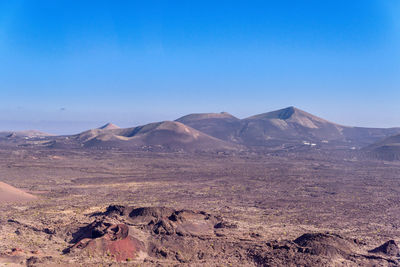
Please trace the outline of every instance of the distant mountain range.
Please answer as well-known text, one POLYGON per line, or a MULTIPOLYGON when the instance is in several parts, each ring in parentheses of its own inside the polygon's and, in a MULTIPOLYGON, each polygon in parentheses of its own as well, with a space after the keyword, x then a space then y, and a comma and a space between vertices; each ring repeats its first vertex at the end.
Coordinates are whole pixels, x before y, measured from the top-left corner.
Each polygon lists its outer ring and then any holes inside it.
POLYGON ((146 148, 160 150, 164 149, 171 150, 184 150, 188 151, 217 149, 218 150, 235 149, 239 148, 236 144, 232 144, 225 141, 206 134, 193 128, 178 122, 164 121, 131 128, 98 129, 94 130, 90 130, 74 136, 77 140, 81 140, 84 147, 93 148, 93 147, 112 148, 146 148))
MULTIPOLYGON (((30 138, 39 137, 45 140, 39 141, 32 141, 37 145, 59 148, 73 147, 77 148, 120 149, 168 150, 177 151, 205 151, 259 149, 286 149, 292 147, 334 148, 358 150, 360 148, 379 151, 378 147, 382 146, 391 140, 397 138, 400 134, 400 128, 372 128, 343 126, 323 119, 294 107, 287 108, 252 116, 241 120, 226 112, 216 113, 189 114, 174 121, 165 121, 129 128, 122 128, 110 123, 96 129, 92 129, 75 135, 65 136, 51 136, 44 134, 27 132, 26 137, 30 138)), ((0 137, 11 139, 24 137, 24 132, 12 134, 10 131, 7 135, 0 133, 0 137)), ((398 149, 391 142, 392 149, 398 149)))
POLYGON ((30 138, 39 137, 52 136, 54 135, 34 130, 27 130, 25 131, 1 131, 0 133, 0 137, 5 137, 9 138, 16 137, 21 137, 30 138))
POLYGON ((182 117, 177 120, 209 135, 230 142, 238 143, 247 147, 274 146, 278 144, 299 143, 331 144, 337 146, 351 147, 360 148, 368 145, 400 132, 400 128, 374 128, 352 127, 344 126, 330 122, 294 107, 290 107, 283 109, 274 111, 253 116, 241 120, 227 113, 216 114, 212 113, 208 114, 193 114, 182 117))

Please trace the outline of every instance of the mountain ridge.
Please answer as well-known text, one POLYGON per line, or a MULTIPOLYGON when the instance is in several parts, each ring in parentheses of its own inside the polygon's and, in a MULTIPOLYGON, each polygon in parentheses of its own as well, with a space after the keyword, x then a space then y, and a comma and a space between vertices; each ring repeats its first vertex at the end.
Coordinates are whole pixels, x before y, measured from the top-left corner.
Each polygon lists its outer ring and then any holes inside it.
POLYGON ((116 147, 123 148, 124 146, 133 148, 136 147, 151 147, 160 149, 175 150, 186 150, 191 151, 200 150, 223 149, 237 149, 236 145, 228 143, 224 141, 208 135, 179 122, 171 121, 163 121, 135 127, 127 128, 114 129, 106 131, 102 131, 92 138, 85 141, 83 145, 86 147, 116 147))
MULTIPOLYGON (((313 148, 360 149, 393 135, 400 134, 400 128, 380 128, 350 127, 331 122, 295 107, 291 106, 286 108, 263 113, 240 119, 226 112, 216 113, 194 113, 183 116, 173 121, 162 121, 126 128, 120 128, 114 124, 108 123, 98 128, 92 129, 73 135, 66 136, 44 137, 49 142, 41 142, 50 147, 66 148, 71 147, 77 148, 126 149, 133 149, 150 148, 193 151, 200 150, 218 150, 267 149, 271 148, 281 150, 290 147, 308 147, 313 148)), ((3 143, 12 144, 18 144, 18 138, 3 138, 3 143)))

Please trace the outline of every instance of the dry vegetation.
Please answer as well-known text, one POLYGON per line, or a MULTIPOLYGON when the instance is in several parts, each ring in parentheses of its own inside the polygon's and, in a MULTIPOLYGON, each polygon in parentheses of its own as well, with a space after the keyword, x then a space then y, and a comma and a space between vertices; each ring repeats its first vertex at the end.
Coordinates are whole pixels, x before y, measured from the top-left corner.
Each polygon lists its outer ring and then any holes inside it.
POLYGON ((126 259, 124 264, 165 265, 183 264, 220 265, 330 265, 337 260, 338 264, 361 265, 367 264, 396 265, 397 255, 370 256, 375 254, 367 252, 391 239, 398 241, 400 217, 400 162, 359 160, 352 155, 333 155, 332 150, 328 153, 307 151, 291 154, 283 153, 274 155, 247 153, 233 155, 139 152, 127 152, 84 150, 5 150, 0 151, 0 177, 5 182, 39 196, 39 201, 28 203, 2 203, 0 217, 0 264, 44 265, 53 264, 78 265, 119 264, 109 257, 89 256, 84 253, 66 253, 66 249, 72 246, 73 233, 78 229, 93 222, 94 218, 117 223, 131 222, 126 217, 110 218, 91 216, 96 213, 104 212, 109 205, 122 205, 128 207, 169 207, 177 211, 184 209, 205 212, 222 219, 234 227, 215 229, 214 234, 201 237, 194 235, 185 237, 169 235, 166 241, 151 230, 129 224, 145 244, 144 254, 140 257, 126 259), (323 236, 323 240, 343 248, 343 240, 357 240, 356 245, 332 258, 330 254, 306 253, 301 246, 293 241, 304 233, 322 233, 329 232, 340 235, 341 241, 334 240, 335 236, 323 236), (194 247, 204 255, 196 257, 184 250, 185 246, 194 247))

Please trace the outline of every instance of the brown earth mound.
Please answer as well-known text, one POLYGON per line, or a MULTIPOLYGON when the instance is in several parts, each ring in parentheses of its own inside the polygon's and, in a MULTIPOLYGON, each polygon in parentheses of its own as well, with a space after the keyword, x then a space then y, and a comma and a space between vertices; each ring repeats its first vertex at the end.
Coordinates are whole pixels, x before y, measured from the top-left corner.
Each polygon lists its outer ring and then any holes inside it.
POLYGON ((76 236, 73 241, 77 243, 67 250, 67 252, 74 252, 81 251, 89 256, 109 257, 119 262, 132 260, 138 257, 140 251, 144 251, 145 245, 136 238, 130 235, 130 231, 129 226, 122 224, 113 224, 102 221, 96 221, 81 229, 75 234, 76 236))
POLYGON ((394 240, 389 240, 380 246, 373 249, 368 252, 373 253, 378 253, 390 256, 398 256, 400 251, 399 252, 399 248, 397 244, 394 240))
POLYGON ((36 200, 37 198, 36 196, 29 194, 21 190, 2 182, 0 182, 0 203, 9 202, 26 202, 36 200))
POLYGON ((261 240, 254 237, 243 239, 244 234, 243 230, 219 217, 202 211, 184 210, 177 210, 167 207, 136 207, 113 205, 107 208, 105 212, 99 212, 91 215, 96 220, 72 233, 71 247, 65 252, 74 254, 79 257, 99 258, 110 263, 114 261, 120 262, 132 260, 139 264, 144 263, 150 266, 172 266, 178 264, 182 264, 206 266, 210 263, 228 263, 233 266, 383 266, 393 266, 398 262, 393 258, 398 252, 397 245, 392 240, 369 252, 376 253, 382 253, 386 255, 374 255, 363 253, 365 244, 333 233, 306 233, 293 240, 261 240))
POLYGON ((336 256, 340 256, 345 257, 353 252, 355 246, 354 241, 349 241, 338 235, 329 233, 306 233, 294 240, 294 243, 304 248, 304 251, 316 255, 322 255, 332 257, 336 256))
POLYGON ((176 234, 182 236, 190 235, 197 236, 213 235, 216 225, 223 225, 220 219, 207 213, 199 211, 183 210, 175 210, 170 208, 160 207, 147 207, 143 208, 133 209, 129 215, 131 221, 138 223, 145 224, 155 234, 162 234, 171 235, 176 234))
POLYGON ((129 217, 137 219, 139 218, 143 220, 148 219, 158 219, 169 216, 175 211, 171 208, 165 207, 140 207, 142 208, 137 208, 132 210, 129 215, 129 217))
POLYGON ((328 233, 306 233, 297 238, 293 241, 286 240, 280 241, 274 241, 266 243, 266 246, 262 246, 250 248, 248 252, 248 256, 253 259, 257 266, 387 266, 388 263, 393 263, 392 259, 386 259, 378 257, 371 257, 359 253, 361 246, 358 241, 351 239, 347 239, 336 234, 328 233))
POLYGON ((64 251, 66 253, 72 253, 89 256, 107 257, 118 262, 137 259, 140 254, 149 254, 158 257, 159 255, 179 258, 178 262, 185 258, 190 258, 197 257, 197 252, 192 249, 194 245, 207 249, 208 243, 205 239, 217 237, 213 231, 221 231, 221 228, 228 228, 232 225, 223 221, 218 217, 212 215, 202 211, 178 210, 166 207, 145 207, 135 208, 127 206, 113 205, 108 207, 104 213, 96 213, 91 216, 96 218, 92 223, 80 228, 72 234, 72 240, 70 241, 73 245, 64 251), (204 241, 196 240, 201 237, 204 241))

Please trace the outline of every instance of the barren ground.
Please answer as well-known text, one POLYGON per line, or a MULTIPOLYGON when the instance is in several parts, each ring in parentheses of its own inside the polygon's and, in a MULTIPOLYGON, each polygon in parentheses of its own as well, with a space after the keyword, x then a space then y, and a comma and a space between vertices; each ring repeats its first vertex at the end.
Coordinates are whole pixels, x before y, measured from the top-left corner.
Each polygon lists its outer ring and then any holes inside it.
MULTIPOLYGON (((358 258, 352 254, 373 255, 367 252, 391 239, 400 242, 400 163, 357 159, 351 155, 328 153, 304 152, 293 154, 267 155, 256 154, 230 155, 170 153, 66 150, 0 150, 0 180, 39 196, 39 200, 31 203, 0 203, 0 265, 95 265, 188 265, 227 266, 231 265, 266 266, 291 265, 375 265, 397 266, 397 255, 384 255, 367 262, 368 258, 358 258), (72 234, 78 229, 92 222, 94 213, 104 212, 109 205, 122 205, 128 207, 168 207, 178 210, 184 209, 204 212, 220 217, 233 226, 206 236, 191 234, 181 241, 182 236, 167 235, 171 240, 133 225, 145 244, 145 251, 135 259, 129 259, 119 262, 103 257, 88 256, 83 253, 66 253, 66 249, 72 246, 72 234), (346 239, 357 240, 357 247, 345 256, 302 252, 293 241, 304 233, 335 233, 346 239), (275 253, 270 242, 284 243, 289 241, 294 253, 278 252, 282 260, 275 262, 268 258, 275 253), (173 242, 188 242, 195 239, 197 252, 202 250, 203 256, 196 257, 180 248, 174 247, 173 242), (151 253, 149 245, 163 245, 168 252, 151 253)), ((112 218, 124 223, 126 218, 112 218)))

